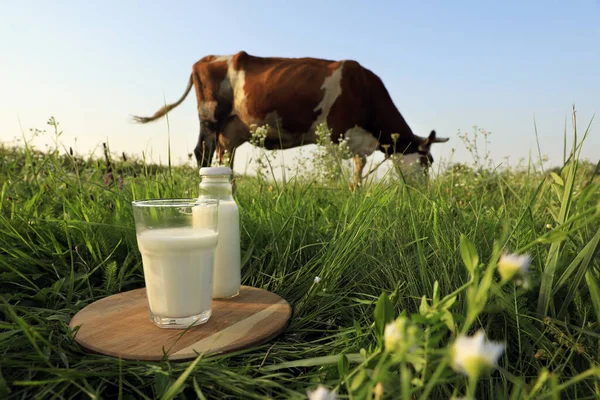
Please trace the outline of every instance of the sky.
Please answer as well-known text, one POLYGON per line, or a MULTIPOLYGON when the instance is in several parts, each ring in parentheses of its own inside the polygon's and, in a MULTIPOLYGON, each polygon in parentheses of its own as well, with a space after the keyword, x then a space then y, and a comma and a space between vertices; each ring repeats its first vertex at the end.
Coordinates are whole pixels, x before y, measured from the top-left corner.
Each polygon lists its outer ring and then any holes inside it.
MULTIPOLYGON (((64 132, 60 142, 84 155, 108 142, 113 151, 141 155, 166 164, 169 135, 173 162, 185 162, 196 144, 199 130, 195 96, 189 95, 184 103, 169 114, 169 127, 165 119, 144 126, 133 123, 130 115, 151 115, 166 102, 173 102, 183 94, 193 64, 207 54, 230 54, 243 50, 257 56, 311 57, 356 60, 381 77, 395 104, 415 133, 425 136, 433 129, 451 140, 433 147, 433 158, 468 163, 470 157, 457 133, 472 132, 475 125, 490 132, 490 154, 496 164, 538 157, 534 121, 537 128, 541 153, 549 156, 549 164, 558 165, 562 161, 564 128, 572 135, 571 108, 575 104, 580 135, 600 109, 600 1, 371 1, 186 1, 167 2, 151 1, 0 1, 0 141, 7 143, 31 134, 29 128, 48 129, 48 133, 32 142, 40 149, 54 140, 45 122, 54 115, 64 132)), ((600 151, 600 128, 595 120, 581 156, 597 162, 600 151)), ((253 147, 246 143, 238 152, 235 171, 245 171, 252 164, 253 147)), ((280 154, 288 166, 299 153, 288 149, 280 154)))

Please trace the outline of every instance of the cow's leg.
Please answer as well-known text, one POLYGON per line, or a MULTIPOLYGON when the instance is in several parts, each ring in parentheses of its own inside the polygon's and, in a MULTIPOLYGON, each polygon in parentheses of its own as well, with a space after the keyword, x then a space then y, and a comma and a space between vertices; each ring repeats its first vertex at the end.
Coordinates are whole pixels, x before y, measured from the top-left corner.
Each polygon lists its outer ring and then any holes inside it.
POLYGON ((366 156, 357 154, 356 153, 353 157, 354 163, 355 164, 354 175, 352 186, 354 188, 358 188, 362 183, 362 173, 364 168, 366 164, 366 156))
POLYGON ((207 167, 211 165, 213 156, 217 147, 217 131, 213 125, 215 124, 200 120, 200 132, 197 144, 194 150, 196 160, 199 167, 207 167))
POLYGON ((234 166, 234 160, 237 148, 238 147, 236 147, 232 149, 230 154, 229 163, 230 167, 232 170, 233 172, 234 166))

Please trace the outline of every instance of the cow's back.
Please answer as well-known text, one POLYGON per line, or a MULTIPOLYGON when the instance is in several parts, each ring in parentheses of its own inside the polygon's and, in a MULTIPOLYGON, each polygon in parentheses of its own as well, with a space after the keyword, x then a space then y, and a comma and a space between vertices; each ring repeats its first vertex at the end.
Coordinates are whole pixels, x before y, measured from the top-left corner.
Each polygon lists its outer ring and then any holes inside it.
POLYGON ((235 55, 232 59, 232 66, 238 75, 243 75, 245 101, 239 101, 234 110, 246 124, 273 123, 275 118, 282 129, 291 133, 306 133, 310 131, 323 110, 319 106, 326 94, 324 84, 341 66, 343 62, 336 61, 306 58, 255 57, 242 52, 235 55))

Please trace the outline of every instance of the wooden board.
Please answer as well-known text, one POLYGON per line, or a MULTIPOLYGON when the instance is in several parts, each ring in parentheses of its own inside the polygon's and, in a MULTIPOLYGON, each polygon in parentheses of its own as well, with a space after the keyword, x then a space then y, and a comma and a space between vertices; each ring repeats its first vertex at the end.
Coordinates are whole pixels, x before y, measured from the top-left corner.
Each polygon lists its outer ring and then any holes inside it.
POLYGON ((163 359, 166 352, 170 360, 185 360, 197 358, 197 353, 212 354, 229 352, 264 343, 281 333, 286 327, 291 316, 291 307, 284 299, 273 293, 257 288, 242 286, 239 296, 226 300, 213 300, 212 315, 207 323, 187 329, 162 329, 153 324, 149 319, 145 288, 134 290, 113 295, 94 302, 77 313, 69 323, 70 329, 80 328, 75 334, 75 340, 89 351, 130 360, 146 360, 150 361, 163 359))

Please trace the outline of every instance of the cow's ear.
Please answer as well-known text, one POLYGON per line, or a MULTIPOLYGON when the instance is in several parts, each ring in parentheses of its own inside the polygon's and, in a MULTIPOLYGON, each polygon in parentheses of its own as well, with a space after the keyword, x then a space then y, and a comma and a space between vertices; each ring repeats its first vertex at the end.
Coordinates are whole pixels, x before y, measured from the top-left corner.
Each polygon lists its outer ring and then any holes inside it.
POLYGON ((441 143, 446 142, 450 139, 448 138, 437 138, 435 130, 432 130, 427 138, 426 137, 423 141, 419 146, 419 150, 424 152, 429 151, 430 148, 433 143, 441 143))
POLYGON ((428 138, 427 139, 428 145, 430 145, 434 143, 443 143, 448 141, 450 139, 448 138, 437 138, 436 135, 436 131, 434 130, 432 130, 428 138))
POLYGON ((436 139, 436 131, 434 130, 432 130, 429 135, 427 139, 428 143, 434 143, 436 139))

